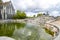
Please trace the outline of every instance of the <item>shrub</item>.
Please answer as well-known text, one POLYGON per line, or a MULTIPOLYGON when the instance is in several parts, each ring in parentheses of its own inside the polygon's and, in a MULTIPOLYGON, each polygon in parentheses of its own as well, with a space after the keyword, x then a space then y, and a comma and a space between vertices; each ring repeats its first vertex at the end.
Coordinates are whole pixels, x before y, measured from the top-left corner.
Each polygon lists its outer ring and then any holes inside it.
POLYGON ((49 28, 49 31, 46 27, 45 30, 48 34, 49 34, 53 36, 54 36, 54 32, 52 32, 49 28))

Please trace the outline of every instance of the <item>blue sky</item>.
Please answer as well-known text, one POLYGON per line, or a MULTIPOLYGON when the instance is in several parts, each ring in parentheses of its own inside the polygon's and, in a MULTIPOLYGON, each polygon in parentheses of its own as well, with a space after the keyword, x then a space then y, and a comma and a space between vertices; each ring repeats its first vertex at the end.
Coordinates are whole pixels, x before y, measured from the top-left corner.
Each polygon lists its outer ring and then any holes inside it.
MULTIPOLYGON (((30 16, 35 14, 41 11, 46 11, 44 12, 49 11, 50 16, 51 15, 58 16, 60 15, 60 0, 11 0, 16 10, 18 9, 24 11, 29 15, 30 13, 30 16)), ((3 0, 5 2, 10 0, 3 0)))

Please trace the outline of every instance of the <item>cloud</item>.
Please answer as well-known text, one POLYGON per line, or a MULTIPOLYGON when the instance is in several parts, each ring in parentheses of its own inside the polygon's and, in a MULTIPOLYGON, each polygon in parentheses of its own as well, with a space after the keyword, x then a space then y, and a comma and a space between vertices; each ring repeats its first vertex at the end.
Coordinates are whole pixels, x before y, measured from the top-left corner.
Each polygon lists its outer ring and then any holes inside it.
MULTIPOLYGON (((50 12, 56 11, 60 11, 60 0, 11 0, 13 3, 16 9, 23 10, 21 11, 29 12, 36 13, 40 11, 50 11, 50 12)), ((51 14, 53 13, 49 13, 51 14)), ((9 0, 6 0, 7 1, 9 0)), ((57 14, 58 14, 58 13, 57 12, 57 14)), ((4 1, 5 1, 5 0, 4 0, 4 1)))
MULTIPOLYGON (((59 3, 60 3, 60 0, 11 0, 16 8, 16 9, 20 9, 20 10, 34 10, 35 9, 35 12, 37 8, 39 12, 40 9, 42 9, 42 10, 47 10, 48 9, 56 7, 58 5, 58 6, 60 5, 59 3), (59 4, 59 5, 58 4, 59 4)), ((4 1, 9 1, 9 0, 4 0, 4 1)))
POLYGON ((33 17, 33 15, 37 16, 37 13, 30 12, 26 12, 27 16, 33 17))
POLYGON ((60 0, 13 0, 16 6, 20 6, 18 8, 20 7, 20 9, 24 9, 31 8, 36 8, 47 9, 51 7, 52 6, 56 6, 56 4, 60 2, 60 0))
POLYGON ((60 16, 59 11, 51 11, 53 12, 49 12, 51 13, 50 16, 53 16, 53 14, 56 18, 56 16, 60 16))
POLYGON ((11 1, 9 0, 1 0, 4 2, 11 1))

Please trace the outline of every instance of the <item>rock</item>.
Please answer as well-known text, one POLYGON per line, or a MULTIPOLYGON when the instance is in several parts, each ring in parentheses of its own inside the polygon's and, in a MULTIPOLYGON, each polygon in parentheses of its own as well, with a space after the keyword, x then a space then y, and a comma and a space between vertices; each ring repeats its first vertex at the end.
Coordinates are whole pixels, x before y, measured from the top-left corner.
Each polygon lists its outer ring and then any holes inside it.
POLYGON ((2 37, 1 35, 0 40, 16 40, 14 39, 9 37, 3 36, 2 37))

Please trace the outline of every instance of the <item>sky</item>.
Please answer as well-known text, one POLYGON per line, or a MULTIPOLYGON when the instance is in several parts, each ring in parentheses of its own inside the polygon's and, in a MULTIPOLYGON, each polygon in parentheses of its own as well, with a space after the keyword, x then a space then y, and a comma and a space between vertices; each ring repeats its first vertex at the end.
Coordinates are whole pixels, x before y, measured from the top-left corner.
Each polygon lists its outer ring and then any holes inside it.
MULTIPOLYGON (((47 12, 48 11, 50 15, 56 16, 60 16, 60 0, 11 0, 12 2, 16 10, 18 10, 25 11, 29 16, 30 14, 30 16, 35 14, 39 12, 47 12)), ((4 2, 9 1, 11 1, 9 0, 3 0, 4 2)))

